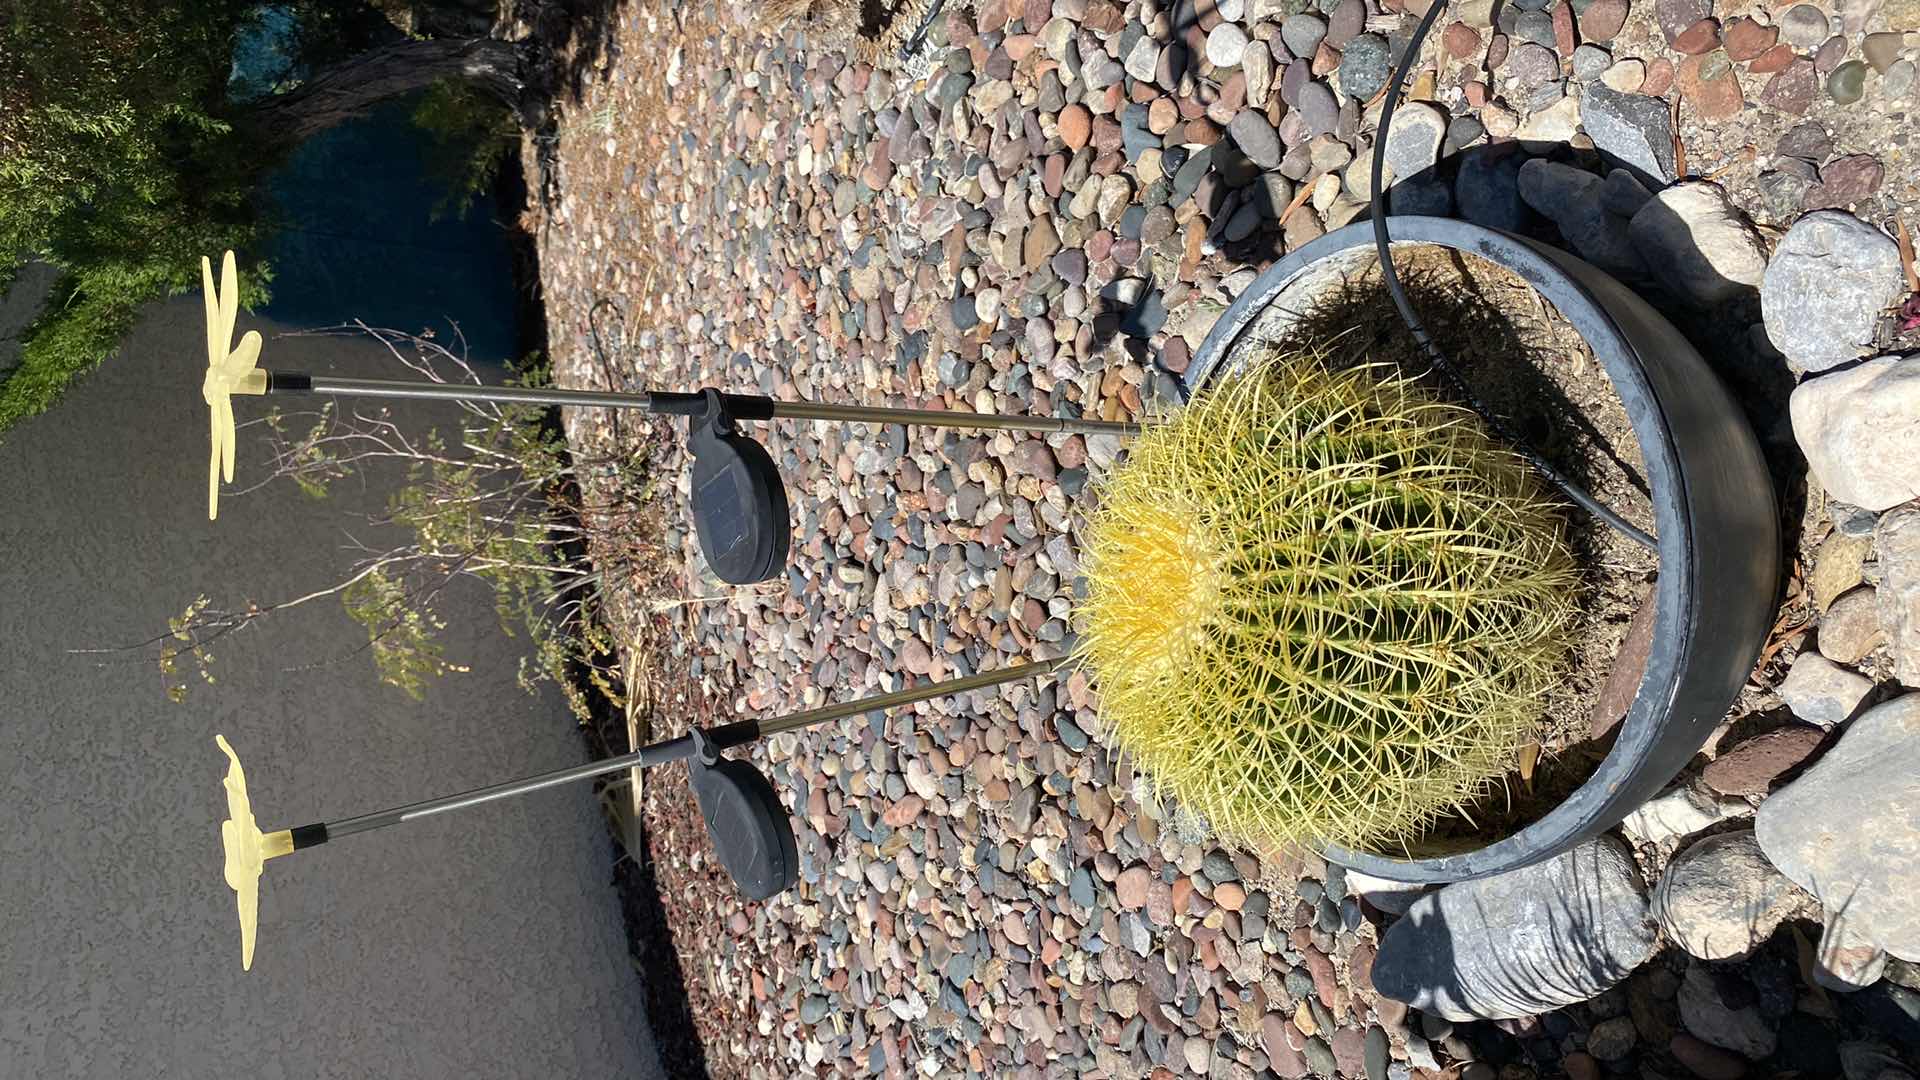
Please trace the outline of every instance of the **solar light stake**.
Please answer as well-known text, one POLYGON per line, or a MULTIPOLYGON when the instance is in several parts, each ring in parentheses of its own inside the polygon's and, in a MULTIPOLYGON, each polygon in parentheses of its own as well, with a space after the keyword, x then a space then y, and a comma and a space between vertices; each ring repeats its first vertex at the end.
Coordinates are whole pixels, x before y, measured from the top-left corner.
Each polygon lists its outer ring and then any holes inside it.
POLYGON ((231 344, 238 306, 237 272, 233 253, 225 253, 217 292, 210 260, 202 259, 208 355, 201 393, 210 410, 209 520, 216 516, 220 480, 233 481, 235 450, 233 395, 306 394, 513 404, 622 408, 689 418, 688 444, 692 458, 691 508, 695 535, 709 566, 724 583, 749 584, 777 578, 789 555, 793 525, 783 481, 768 450, 739 428, 739 422, 785 419, 922 425, 953 428, 1131 436, 1141 432, 1139 424, 1065 417, 1000 414, 791 401, 705 389, 698 392, 610 392, 548 388, 499 387, 336 377, 258 368, 261 336, 250 330, 237 346, 231 344))
MULTIPOLYGON (((622 408, 665 415, 701 415, 706 407, 705 394, 660 391, 628 393, 546 388, 491 387, 325 376, 296 372, 266 371, 266 394, 329 394, 341 396, 492 402, 512 404, 622 408)), ((793 419, 920 425, 989 430, 1018 430, 1048 433, 1138 435, 1140 424, 1048 416, 959 412, 949 410, 882 407, 778 400, 761 395, 719 394, 728 414, 735 420, 793 419)))
MULTIPOLYGON (((474 806, 634 767, 649 767, 696 756, 698 738, 691 734, 647 745, 630 753, 453 795, 305 828, 322 830, 318 838, 299 844, 296 829, 296 849, 343 836, 474 806)), ((766 720, 742 720, 701 732, 715 750, 730 749, 768 736, 845 718, 1047 674, 1069 662, 1065 658, 1014 666, 947 681, 922 684, 887 694, 830 705, 766 720)))
POLYGON ((1075 418, 832 404, 705 390, 696 393, 651 391, 628 393, 540 388, 494 387, 335 377, 298 372, 254 370, 253 393, 493 402, 507 404, 609 407, 688 417, 692 463, 691 508, 696 539, 716 576, 729 584, 749 584, 777 577, 790 552, 792 525, 784 484, 768 450, 739 428, 740 422, 786 419, 921 425, 973 429, 1019 430, 1045 433, 1138 434, 1138 424, 1075 418))
POLYGON ((798 876, 797 853, 791 823, 769 781, 745 760, 723 758, 720 752, 764 737, 840 719, 1051 673, 1073 661, 1067 657, 1009 667, 763 720, 743 720, 649 745, 627 754, 359 816, 266 833, 254 821, 242 765, 223 736, 215 740, 231 761, 224 783, 230 815, 222 824, 226 882, 235 892, 242 933, 243 968, 250 968, 257 926, 259 880, 265 862, 342 837, 459 810, 613 772, 687 759, 691 781, 719 859, 749 898, 765 899, 791 886, 798 876))

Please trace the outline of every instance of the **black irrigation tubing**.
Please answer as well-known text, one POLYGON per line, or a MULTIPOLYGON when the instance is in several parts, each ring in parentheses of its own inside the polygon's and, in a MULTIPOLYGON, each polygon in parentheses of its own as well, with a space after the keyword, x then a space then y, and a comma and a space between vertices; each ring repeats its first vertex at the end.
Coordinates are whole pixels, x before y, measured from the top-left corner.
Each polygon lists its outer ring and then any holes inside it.
POLYGON ((1656 539, 1627 521, 1552 466, 1470 388, 1433 339, 1409 299, 1393 265, 1388 228, 1382 200, 1388 130, 1408 76, 1417 61, 1424 40, 1446 6, 1445 0, 1434 0, 1414 32, 1389 81, 1376 134, 1371 163, 1371 208, 1374 239, 1384 284, 1421 351, 1496 435, 1511 445, 1532 468, 1582 509, 1645 549, 1658 552, 1656 539))
MULTIPOLYGON (((618 392, 613 369, 601 337, 596 317, 602 307, 619 310, 611 300, 601 296, 589 309, 588 320, 591 342, 607 385, 608 392, 618 392)), ((617 443, 624 440, 619 409, 611 409, 610 414, 611 426, 617 443)), ((621 312, 624 324, 625 313, 621 312)))
POLYGON ((904 60, 910 57, 920 49, 934 24, 944 8, 945 0, 932 0, 929 9, 914 32, 903 45, 899 53, 900 59, 904 60))

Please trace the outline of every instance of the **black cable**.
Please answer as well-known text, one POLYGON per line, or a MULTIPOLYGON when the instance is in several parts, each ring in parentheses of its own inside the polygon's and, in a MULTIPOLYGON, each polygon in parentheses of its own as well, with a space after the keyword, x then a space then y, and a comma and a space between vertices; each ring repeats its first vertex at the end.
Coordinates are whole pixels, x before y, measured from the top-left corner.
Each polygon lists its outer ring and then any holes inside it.
MULTIPOLYGON (((602 305, 611 308, 616 307, 610 299, 601 297, 591 306, 588 315, 590 338, 597 358, 607 384, 607 390, 611 393, 619 392, 607 352, 601 338, 596 317, 602 305)), ((616 447, 625 442, 619 416, 621 409, 609 410, 616 447)))
MULTIPOLYGON (((924 43, 934 24, 944 8, 945 0, 933 0, 929 9, 922 18, 917 28, 899 50, 899 59, 904 60, 916 53, 924 43)), ((1036 33, 1038 28, 1033 28, 1036 33)))
POLYGON ((1425 38, 1445 8, 1447 0, 1434 0, 1417 26, 1401 60, 1390 77, 1373 148, 1370 197, 1374 238, 1383 281, 1419 349, 1496 435, 1511 445, 1529 466, 1581 508, 1642 547, 1658 552, 1656 539, 1606 507, 1546 461, 1472 391, 1435 342, 1411 304, 1393 264, 1386 216, 1382 202, 1388 130, 1405 82, 1416 61, 1425 38))

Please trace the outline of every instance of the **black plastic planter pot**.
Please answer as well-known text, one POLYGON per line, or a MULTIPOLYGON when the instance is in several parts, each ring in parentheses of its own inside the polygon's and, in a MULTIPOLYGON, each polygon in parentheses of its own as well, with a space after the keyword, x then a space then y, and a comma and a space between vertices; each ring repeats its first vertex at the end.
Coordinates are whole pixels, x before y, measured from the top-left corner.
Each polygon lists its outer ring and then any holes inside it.
MULTIPOLYGON (((1547 814, 1511 835, 1477 849, 1433 858, 1397 859, 1330 847, 1328 859, 1379 877, 1435 884, 1495 875, 1550 858, 1613 826, 1668 784, 1707 740, 1748 676, 1772 622, 1779 568, 1778 520, 1772 483, 1752 432, 1731 397, 1688 341, 1650 306, 1609 276, 1562 251, 1496 230, 1438 217, 1393 217, 1388 222, 1395 245, 1439 245, 1483 258, 1522 277, 1580 333, 1607 372, 1628 414, 1644 459, 1659 547, 1654 635, 1641 683, 1612 748, 1588 781, 1547 814)), ((1256 280, 1218 320, 1185 375, 1190 390, 1230 367, 1241 346, 1285 339, 1298 313, 1329 286, 1377 261, 1370 222, 1346 226, 1287 255, 1256 280)))

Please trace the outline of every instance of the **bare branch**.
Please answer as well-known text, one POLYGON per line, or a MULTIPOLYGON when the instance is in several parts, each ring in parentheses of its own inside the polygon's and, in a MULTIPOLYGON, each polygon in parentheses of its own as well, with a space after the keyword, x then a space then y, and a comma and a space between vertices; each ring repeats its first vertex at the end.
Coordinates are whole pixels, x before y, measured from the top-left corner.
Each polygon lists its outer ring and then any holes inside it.
MULTIPOLYGON (((343 548, 354 560, 338 581, 289 600, 228 610, 199 597, 162 633, 129 645, 80 652, 157 655, 171 697, 185 693, 182 665, 191 662, 208 682, 213 647, 263 619, 325 597, 337 597, 368 632, 367 641, 344 655, 316 662, 327 664, 370 653, 384 680, 417 695, 429 679, 463 668, 442 655, 435 636, 443 625, 436 608, 454 580, 475 579, 492 589, 500 615, 524 632, 534 653, 523 663, 522 684, 556 677, 570 666, 605 693, 616 669, 600 661, 610 641, 598 620, 607 572, 588 560, 592 551, 625 580, 658 554, 657 529, 640 496, 653 489, 641 473, 646 454, 622 448, 574 459, 554 428, 552 411, 475 402, 449 431, 408 432, 385 407, 348 408, 329 402, 315 411, 278 412, 248 423, 263 425, 270 458, 265 478, 241 490, 242 494, 285 479, 318 496, 343 479, 363 481, 369 466, 403 467, 408 478, 381 509, 363 515, 370 528, 405 530, 399 542, 369 542, 344 529, 343 548)), ((368 336, 381 343, 392 360, 420 378, 441 384, 480 385, 483 379, 467 360, 464 334, 453 323, 447 342, 356 322, 286 336, 368 336)), ((568 688, 569 699, 583 708, 579 691, 568 688)))

